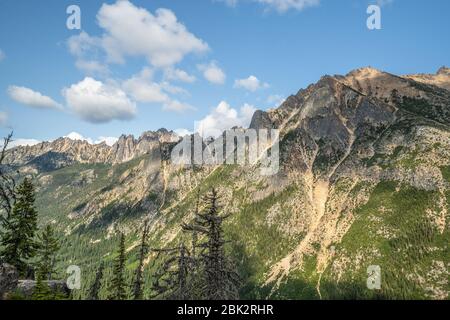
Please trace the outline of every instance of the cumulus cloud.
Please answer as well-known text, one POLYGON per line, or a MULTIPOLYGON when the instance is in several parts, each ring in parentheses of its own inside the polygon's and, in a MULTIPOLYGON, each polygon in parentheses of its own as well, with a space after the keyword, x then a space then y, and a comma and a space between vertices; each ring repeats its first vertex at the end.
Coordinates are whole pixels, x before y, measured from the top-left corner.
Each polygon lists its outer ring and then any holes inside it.
POLYGON ((78 57, 82 57, 96 53, 101 43, 101 39, 96 37, 91 36, 84 31, 83 31, 78 35, 72 36, 68 39, 67 43, 70 53, 78 57))
POLYGON ((108 66, 97 61, 93 60, 88 60, 80 59, 76 61, 76 67, 80 70, 82 70, 85 74, 90 75, 101 75, 103 76, 109 74, 109 70, 108 66))
POLYGON ((137 7, 128 1, 118 1, 114 4, 103 4, 97 15, 98 24, 105 32, 101 38, 101 46, 106 52, 110 61, 120 63, 124 62, 124 56, 145 56, 152 65, 159 67, 165 67, 173 65, 181 61, 185 55, 192 53, 200 53, 208 50, 208 46, 205 42, 189 32, 185 26, 177 20, 177 18, 171 10, 165 9, 159 9, 153 14, 145 9, 137 7))
POLYGON ((96 75, 104 76, 110 73, 108 66, 104 63, 99 61, 100 60, 104 61, 105 59, 104 54, 102 55, 99 49, 101 48, 101 39, 96 37, 89 36, 86 32, 83 31, 78 35, 73 36, 68 39, 67 44, 70 53, 76 57, 76 61, 75 66, 86 74, 91 76, 96 75))
POLYGON ((186 103, 181 102, 177 100, 170 100, 163 104, 163 110, 167 111, 171 111, 182 112, 189 110, 194 110, 196 109, 192 106, 186 103))
POLYGON ((0 48, 0 61, 2 61, 6 56, 2 50, 0 48))
POLYGON ((211 113, 197 123, 194 130, 204 137, 210 137, 208 136, 216 137, 222 134, 226 130, 236 126, 247 128, 256 109, 253 105, 246 104, 241 107, 239 111, 233 108, 225 101, 221 101, 217 107, 213 109, 211 113))
POLYGON ((76 84, 73 84, 71 87, 63 89, 63 94, 66 100, 67 105, 71 108, 72 111, 84 120, 93 123, 105 123, 114 120, 128 120, 133 118, 137 111, 135 102, 131 101, 125 92, 120 88, 113 84, 106 84, 89 77, 88 77, 76 84))
POLYGON ((268 88, 270 84, 261 82, 258 78, 252 75, 247 78, 243 79, 239 79, 235 80, 234 87, 237 88, 242 88, 253 92, 259 90, 257 89, 268 88))
POLYGON ((203 72, 203 76, 210 82, 216 84, 224 84, 226 79, 226 76, 223 70, 219 67, 215 61, 213 61, 208 64, 204 64, 198 65, 198 69, 203 72))
POLYGON ((175 81, 179 81, 188 83, 192 83, 196 80, 195 76, 190 75, 185 71, 180 69, 172 68, 168 68, 164 71, 164 75, 165 79, 175 81))
POLYGON ((168 82, 157 83, 152 81, 153 71, 148 68, 144 68, 140 73, 125 81, 122 86, 125 91, 138 102, 149 103, 159 103, 163 105, 163 110, 181 112, 195 108, 187 104, 171 98, 167 93, 176 94, 187 94, 187 91, 182 88, 170 85, 168 82))
MULTIPOLYGON (((79 61, 86 60, 91 62, 88 66, 93 66, 93 59, 99 64, 98 60, 106 59, 108 63, 124 63, 127 56, 134 57, 144 56, 154 67, 170 67, 181 61, 187 55, 193 53, 202 53, 209 50, 207 43, 195 36, 180 22, 172 11, 167 9, 157 9, 154 14, 144 8, 138 7, 128 1, 118 1, 113 4, 103 4, 96 16, 98 24, 103 30, 103 34, 99 36, 91 36, 83 31, 79 35, 69 38, 68 43, 69 50, 78 60, 77 67, 87 66, 79 61)), ((180 76, 191 81, 191 79, 184 74, 180 76)))
POLYGON ((56 109, 60 109, 63 107, 51 98, 31 89, 25 87, 17 86, 9 86, 7 91, 10 97, 17 102, 32 107, 39 108, 56 109))
MULTIPOLYGON (((248 0, 250 1, 259 3, 266 6, 269 9, 273 9, 281 13, 283 13, 291 9, 300 11, 308 7, 319 5, 320 0, 248 0)), ((230 6, 236 6, 239 0, 218 0, 226 3, 226 4, 230 6)))
POLYGON ((168 93, 170 93, 176 95, 182 94, 183 95, 189 95, 189 92, 185 89, 181 87, 177 86, 175 86, 166 81, 164 81, 160 83, 161 88, 168 93))
POLYGON ((152 82, 153 71, 148 68, 144 68, 139 74, 135 75, 123 83, 123 87, 125 91, 129 93, 135 100, 139 102, 150 103, 162 103, 169 100, 168 94, 164 93, 162 88, 159 84, 152 82))

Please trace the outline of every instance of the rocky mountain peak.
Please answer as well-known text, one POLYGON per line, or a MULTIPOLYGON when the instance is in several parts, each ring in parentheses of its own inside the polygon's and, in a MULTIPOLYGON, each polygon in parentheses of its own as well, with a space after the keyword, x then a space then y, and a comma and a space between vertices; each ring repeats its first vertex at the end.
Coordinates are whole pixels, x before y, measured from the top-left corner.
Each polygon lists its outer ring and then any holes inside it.
POLYGON ((437 75, 445 75, 450 76, 450 68, 446 67, 447 66, 443 66, 437 71, 437 75))
POLYGON ((12 164, 19 165, 24 165, 28 163, 38 164, 42 161, 51 162, 57 162, 57 166, 59 167, 76 162, 85 163, 120 163, 128 161, 138 156, 153 152, 160 149, 160 145, 166 143, 172 143, 178 141, 179 137, 172 131, 163 128, 156 131, 146 131, 137 139, 132 135, 121 135, 118 140, 112 147, 103 142, 98 144, 93 144, 86 140, 76 139, 68 137, 62 137, 52 141, 43 142, 33 146, 22 146, 16 147, 8 151, 6 161, 12 164))
POLYGON ((435 73, 437 74, 419 74, 407 75, 404 77, 418 82, 419 82, 430 85, 432 85, 448 90, 450 90, 450 68, 443 66, 435 73))
POLYGON ((114 163, 126 162, 136 157, 153 151, 154 150, 159 149, 160 145, 166 143, 172 143, 178 141, 180 137, 172 131, 168 131, 166 128, 162 128, 156 131, 147 131, 141 134, 141 136, 137 139, 132 135, 122 135, 119 139, 113 146, 113 151, 111 154, 111 161, 114 163))
POLYGON ((360 68, 353 70, 346 75, 346 77, 353 77, 360 80, 364 79, 368 79, 372 78, 377 77, 384 73, 384 72, 370 66, 360 68))

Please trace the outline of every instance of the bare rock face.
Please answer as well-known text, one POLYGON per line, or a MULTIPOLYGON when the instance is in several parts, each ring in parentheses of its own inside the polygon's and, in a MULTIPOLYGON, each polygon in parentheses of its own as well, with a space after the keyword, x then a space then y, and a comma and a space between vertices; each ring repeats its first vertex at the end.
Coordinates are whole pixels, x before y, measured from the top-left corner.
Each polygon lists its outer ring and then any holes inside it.
POLYGON ((133 135, 122 135, 114 146, 113 144, 109 162, 114 163, 122 163, 143 155, 152 153, 156 149, 160 149, 163 144, 176 142, 180 139, 174 132, 164 129, 160 129, 156 132, 150 131, 145 132, 136 140, 133 135))
POLYGON ((7 294, 15 290, 18 284, 18 273, 15 267, 6 263, 2 263, 1 265, 0 263, 0 300, 6 299, 7 294))
POLYGON ((267 112, 262 111, 260 110, 256 110, 254 114, 251 121, 250 128, 258 130, 259 129, 271 129, 273 126, 272 122, 267 112))
POLYGON ((440 87, 444 89, 450 90, 450 68, 443 66, 438 70, 436 74, 421 74, 409 75, 405 77, 422 83, 434 85, 440 87))
POLYGON ((119 139, 113 146, 109 146, 104 143, 96 144, 92 144, 86 141, 77 140, 73 140, 69 138, 60 138, 51 142, 45 142, 32 146, 21 146, 9 150, 6 156, 5 163, 9 163, 15 166, 21 166, 23 171, 38 172, 46 172, 58 169, 78 163, 121 163, 126 162, 143 155, 151 153, 156 150, 160 150, 163 144, 176 142, 181 138, 172 131, 160 128, 157 132, 149 131, 145 132, 137 139, 132 135, 122 135, 119 139))

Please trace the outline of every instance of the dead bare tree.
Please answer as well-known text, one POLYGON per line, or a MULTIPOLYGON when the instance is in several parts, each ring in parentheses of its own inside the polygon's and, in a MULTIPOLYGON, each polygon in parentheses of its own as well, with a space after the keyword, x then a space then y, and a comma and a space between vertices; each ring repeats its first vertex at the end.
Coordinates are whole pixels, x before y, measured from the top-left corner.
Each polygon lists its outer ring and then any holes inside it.
POLYGON ((152 286, 154 293, 150 298, 158 298, 174 300, 183 300, 194 299, 192 278, 194 266, 194 259, 189 251, 182 242, 177 248, 153 249, 153 251, 158 253, 156 260, 162 255, 166 257, 161 266, 157 271, 155 275, 155 279, 152 286))
POLYGON ((231 214, 220 214, 218 192, 213 188, 209 194, 204 197, 205 205, 206 203, 205 211, 201 213, 197 211, 194 221, 190 225, 185 224, 182 226, 184 231, 192 232, 196 239, 198 233, 204 238, 196 246, 200 251, 197 259, 200 264, 204 278, 202 282, 201 295, 203 299, 212 300, 218 300, 237 299, 239 295, 240 278, 232 263, 225 254, 225 245, 227 242, 225 239, 222 224, 231 214))
POLYGON ((8 136, 4 138, 4 142, 1 150, 0 159, 0 223, 7 224, 12 211, 12 209, 16 200, 16 181, 13 175, 11 170, 10 165, 5 163, 8 147, 12 140, 13 134, 12 131, 8 136))
POLYGON ((148 252, 148 248, 147 239, 149 235, 149 225, 147 219, 144 224, 139 252, 139 260, 138 265, 135 272, 135 279, 133 285, 133 296, 134 300, 143 300, 143 273, 145 258, 148 252))

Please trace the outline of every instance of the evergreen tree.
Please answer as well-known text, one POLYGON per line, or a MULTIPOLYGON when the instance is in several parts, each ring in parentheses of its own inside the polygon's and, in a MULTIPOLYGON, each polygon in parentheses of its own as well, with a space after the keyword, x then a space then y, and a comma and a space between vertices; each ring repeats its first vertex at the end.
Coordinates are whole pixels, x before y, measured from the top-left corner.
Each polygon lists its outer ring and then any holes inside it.
POLYGON ((103 278, 104 264, 102 261, 96 273, 95 279, 89 291, 89 300, 99 300, 99 292, 101 288, 101 283, 103 278))
POLYGON ((189 225, 183 225, 183 230, 196 233, 204 236, 204 240, 197 245, 200 250, 199 259, 204 272, 204 284, 201 289, 203 298, 210 300, 216 300, 237 299, 240 280, 238 275, 229 259, 226 257, 224 245, 226 244, 222 227, 223 221, 229 217, 229 214, 223 215, 219 215, 219 199, 217 191, 213 188, 211 192, 204 198, 206 206, 204 213, 197 213, 193 223, 189 225))
POLYGON ((54 267, 56 259, 56 254, 59 249, 59 244, 57 239, 55 236, 54 231, 51 225, 47 225, 42 233, 38 237, 38 246, 37 253, 38 261, 37 266, 39 271, 42 275, 44 279, 48 280, 52 280, 52 276, 54 272, 54 267))
POLYGON ((135 272, 135 278, 133 286, 133 298, 136 300, 143 300, 143 292, 142 288, 143 282, 143 275, 144 259, 148 252, 148 246, 147 241, 149 229, 147 220, 144 225, 139 253, 139 262, 135 272))
POLYGON ((36 285, 33 292, 32 299, 35 300, 52 300, 51 291, 47 283, 44 282, 43 278, 43 274, 40 272, 37 273, 36 281, 36 285))
POLYGON ((34 186, 29 178, 25 178, 21 184, 17 188, 15 198, 15 202, 10 215, 3 223, 3 231, 1 243, 2 250, 0 256, 4 261, 13 265, 17 268, 23 276, 29 267, 29 260, 36 254, 36 249, 35 234, 37 230, 37 212, 34 203, 35 201, 34 186))
POLYGON ((113 277, 110 288, 109 293, 110 291, 110 300, 126 300, 126 286, 124 276, 126 258, 125 257, 125 237, 123 233, 121 233, 120 236, 118 255, 114 263, 113 273, 113 277))

